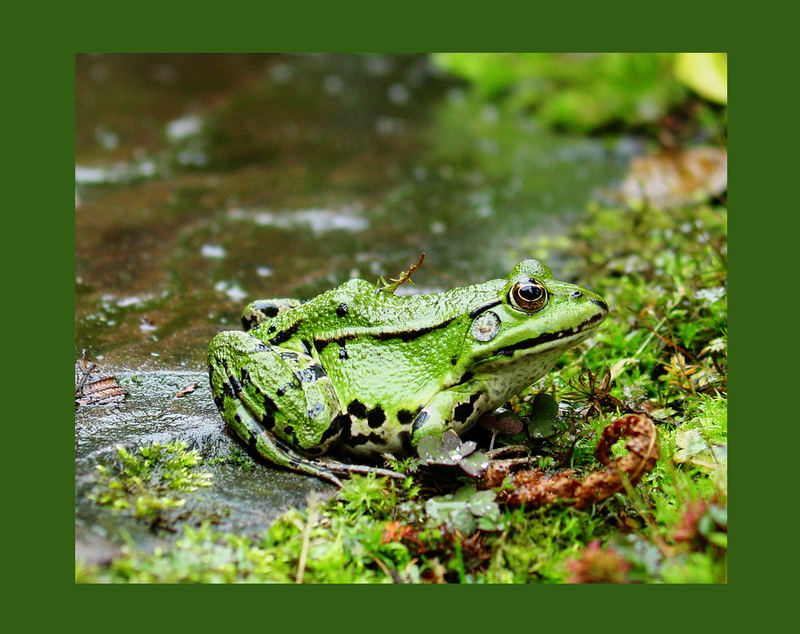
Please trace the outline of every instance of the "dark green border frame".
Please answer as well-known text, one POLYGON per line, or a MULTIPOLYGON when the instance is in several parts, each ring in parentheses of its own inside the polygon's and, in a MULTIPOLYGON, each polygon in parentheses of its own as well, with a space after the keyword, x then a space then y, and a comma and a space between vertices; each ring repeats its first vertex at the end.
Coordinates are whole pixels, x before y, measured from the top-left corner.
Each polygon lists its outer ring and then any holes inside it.
POLYGON ((140 630, 165 631, 168 621, 184 631, 197 624, 207 629, 346 627, 373 630, 467 626, 469 630, 555 627, 570 632, 580 627, 649 630, 656 624, 679 630, 709 624, 718 629, 745 606, 752 606, 753 618, 769 620, 781 591, 760 598, 778 579, 767 566, 791 568, 792 529, 782 509, 793 507, 792 478, 777 478, 775 467, 790 460, 788 432, 794 425, 791 410, 780 419, 765 413, 764 403, 786 393, 762 352, 764 344, 790 354, 778 340, 793 309, 793 284, 773 290, 763 277, 793 279, 793 265, 781 266, 774 255, 793 250, 766 231, 793 239, 794 197, 778 193, 780 184, 797 182, 795 159, 776 152, 796 120, 794 102, 779 94, 787 83, 794 83, 794 72, 780 65, 791 53, 774 49, 794 39, 788 20, 774 27, 759 23, 768 6, 752 7, 753 16, 732 16, 733 8, 678 1, 646 7, 642 2, 618 3, 435 3, 429 1, 398 4, 354 3, 244 5, 150 2, 120 5, 99 2, 7 12, 6 96, 6 129, 12 140, 7 153, 17 169, 7 183, 6 218, 10 260, 6 260, 7 302, 21 305, 7 327, 7 401, 12 407, 6 422, 6 525, 13 532, 5 547, 13 563, 5 573, 25 598, 9 600, 31 623, 110 629, 129 624, 140 630), (709 587, 580 587, 516 586, 388 588, 256 586, 216 589, 183 586, 146 588, 75 586, 73 582, 73 461, 72 398, 65 392, 73 359, 74 332, 68 325, 74 314, 74 56, 75 52, 200 51, 281 51, 676 50, 730 51, 734 132, 731 199, 735 235, 747 236, 747 252, 732 257, 734 304, 732 359, 734 393, 732 457, 732 552, 729 585, 709 587), (759 30, 768 50, 760 53, 749 36, 759 30), (775 311, 763 311, 767 298, 775 311))

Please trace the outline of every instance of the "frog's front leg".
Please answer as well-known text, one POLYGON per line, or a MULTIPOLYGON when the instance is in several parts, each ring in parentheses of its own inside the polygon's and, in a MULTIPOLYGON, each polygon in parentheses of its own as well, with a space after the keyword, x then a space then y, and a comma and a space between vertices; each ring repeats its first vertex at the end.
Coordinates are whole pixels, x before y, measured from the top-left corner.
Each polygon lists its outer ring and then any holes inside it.
POLYGON ((412 424, 412 445, 416 446, 422 437, 432 435, 440 437, 444 431, 451 429, 459 435, 469 427, 483 411, 487 409, 487 396, 484 384, 478 380, 474 380, 439 392, 419 411, 412 424))

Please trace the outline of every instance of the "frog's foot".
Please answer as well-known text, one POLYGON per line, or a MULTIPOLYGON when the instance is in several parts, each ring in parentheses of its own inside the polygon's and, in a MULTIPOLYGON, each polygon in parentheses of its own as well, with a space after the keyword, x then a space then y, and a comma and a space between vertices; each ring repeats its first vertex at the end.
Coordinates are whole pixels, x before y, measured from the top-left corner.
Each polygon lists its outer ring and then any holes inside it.
POLYGON ((224 408, 219 409, 223 418, 230 428, 259 456, 278 466, 315 476, 329 481, 341 488, 343 482, 334 474, 372 473, 378 476, 385 476, 400 479, 406 479, 404 475, 391 470, 364 465, 344 463, 324 458, 315 459, 301 455, 279 439, 264 430, 243 403, 237 403, 232 417, 227 416, 224 408))
POLYGON ((248 331, 286 311, 296 307, 302 303, 299 300, 286 298, 275 299, 257 300, 247 305, 242 312, 241 319, 244 330, 248 331))
POLYGON ((242 403, 238 403, 231 419, 227 418, 225 411, 220 410, 223 418, 230 428, 257 454, 271 463, 288 469, 318 477, 329 481, 341 488, 342 483, 327 466, 317 461, 299 454, 286 444, 263 429, 246 407, 242 403))

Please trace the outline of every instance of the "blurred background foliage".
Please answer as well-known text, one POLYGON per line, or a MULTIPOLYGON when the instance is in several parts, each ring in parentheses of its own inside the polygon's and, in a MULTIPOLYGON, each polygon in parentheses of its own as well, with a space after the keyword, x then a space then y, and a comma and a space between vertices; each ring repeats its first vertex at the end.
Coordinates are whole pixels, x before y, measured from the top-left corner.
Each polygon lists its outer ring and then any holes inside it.
POLYGON ((556 128, 574 132, 596 132, 619 127, 632 128, 655 124, 664 117, 692 102, 693 92, 717 104, 727 103, 727 55, 718 53, 689 54, 657 53, 638 54, 622 53, 559 54, 543 53, 443 53, 433 56, 434 62, 442 68, 469 81, 475 91, 487 99, 504 103, 513 110, 534 111, 541 121, 556 128))

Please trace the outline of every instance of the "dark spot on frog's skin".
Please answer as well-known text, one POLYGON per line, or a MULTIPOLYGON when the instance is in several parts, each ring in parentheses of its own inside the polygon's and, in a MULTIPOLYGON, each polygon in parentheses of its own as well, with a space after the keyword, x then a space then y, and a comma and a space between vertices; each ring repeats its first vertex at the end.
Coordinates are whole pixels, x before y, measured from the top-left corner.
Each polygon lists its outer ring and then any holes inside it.
POLYGON ((378 405, 368 412, 367 419, 368 426, 371 428, 376 429, 380 427, 385 423, 386 417, 384 412, 380 405, 378 405))
POLYGON ((275 403, 267 394, 263 394, 263 401, 264 407, 266 412, 273 412, 277 411, 277 407, 275 403))
POLYGON ((409 453, 413 453, 413 446, 411 440, 411 436, 410 432, 406 431, 401 431, 398 435, 402 446, 405 452, 409 453))
POLYGON ((238 379, 235 376, 231 375, 228 377, 235 396, 238 396, 242 391, 242 386, 238 379))
POLYGON ((414 415, 410 411, 402 409, 398 411, 397 416, 398 421, 402 424, 408 424, 412 422, 414 415))
POLYGON ((306 354, 310 356, 311 354, 311 346, 308 341, 304 340, 301 340, 301 343, 303 346, 306 354))
POLYGON ((463 403, 457 406, 454 411, 454 420, 462 423, 465 422, 473 410, 472 406, 468 401, 467 403, 463 403))
POLYGON ((378 434, 377 433, 363 434, 349 437, 347 441, 348 446, 353 447, 370 442, 377 446, 383 446, 385 443, 384 439, 378 434))
POLYGON ((255 306, 254 309, 261 313, 267 317, 272 318, 278 315, 279 311, 279 307, 277 305, 270 303, 266 303, 264 304, 255 306))
POLYGON ((355 338, 355 335, 343 335, 343 336, 331 339, 314 339, 314 346, 319 353, 321 353, 329 343, 335 342, 342 346, 343 346, 346 339, 351 338, 355 338))
POLYGON ((261 419, 260 423, 267 431, 271 431, 275 425, 275 421, 274 412, 270 410, 267 410, 261 419))
POLYGON ((220 412, 222 412, 224 408, 224 400, 222 397, 214 396, 214 401, 215 405, 220 412))
POLYGON ((338 342, 340 347, 339 352, 339 359, 340 359, 344 360, 349 358, 349 356, 343 340, 338 342))
POLYGON ((342 414, 332 420, 331 424, 329 426, 323 433, 320 439, 320 443, 323 443, 329 439, 340 435, 345 428, 349 428, 349 424, 350 420, 348 415, 342 414))
POLYGON ((290 425, 286 425, 283 429, 284 434, 290 436, 296 440, 294 427, 290 425))
POLYGON ((454 412, 454 420, 461 423, 465 422, 474 411, 474 404, 480 396, 480 394, 473 394, 470 398, 468 402, 463 403, 455 407, 454 412))
POLYGON ((347 303, 340 303, 336 310, 336 315, 341 318, 347 315, 348 313, 348 308, 346 304, 347 303))
POLYGON ((234 420, 239 423, 242 423, 242 421, 241 417, 239 413, 236 413, 234 416, 234 420))
POLYGON ((280 352, 279 355, 281 359, 295 359, 298 357, 297 353, 289 351, 290 352, 280 352))
POLYGON ((318 414, 324 410, 324 405, 321 403, 316 403, 310 408, 306 412, 306 417, 310 419, 314 419, 318 414))
POLYGON ((245 384, 249 382, 249 375, 248 371, 246 367, 243 367, 240 371, 240 379, 242 384, 245 384))
POLYGON ((340 421, 342 426, 341 429, 341 435, 339 441, 341 443, 348 444, 349 439, 351 430, 352 420, 348 414, 342 414, 336 418, 340 421))
POLYGON ((451 363, 452 365, 456 365, 458 360, 458 358, 457 356, 453 356, 451 359, 451 363))
POLYGON ((361 419, 366 418, 367 412, 365 405, 356 399, 350 402, 347 409, 348 413, 361 419))
POLYGON ((292 373, 302 383, 314 383, 320 378, 327 375, 321 365, 315 363, 311 366, 300 371, 292 373))
POLYGON ((268 334, 271 334, 275 332, 276 328, 277 327, 273 324, 274 325, 270 325, 267 330, 268 334))
POLYGON ((236 395, 233 389, 228 381, 223 381, 222 384, 222 388, 225 395, 230 397, 232 398, 236 398, 236 395))
POLYGON ((284 386, 280 387, 276 390, 276 395, 280 397, 289 391, 294 389, 298 389, 300 387, 300 383, 295 378, 295 382, 285 384, 284 386))
POLYGON ((590 299, 590 302, 596 305, 601 308, 605 311, 606 311, 610 310, 606 302, 602 300, 590 299))
POLYGON ((320 364, 316 363, 311 367, 311 368, 314 372, 317 378, 325 377, 326 373, 324 369, 320 364))
POLYGON ((293 336, 299 328, 300 322, 298 321, 293 324, 287 328, 280 332, 269 340, 272 345, 277 345, 284 342, 293 336))
POLYGON ((429 414, 424 410, 419 412, 414 421, 412 427, 412 433, 423 427, 429 418, 429 414))

